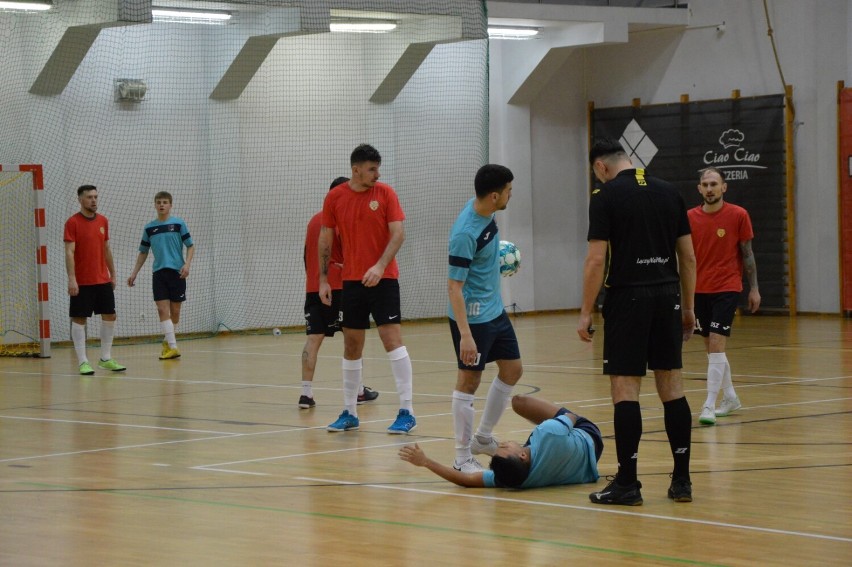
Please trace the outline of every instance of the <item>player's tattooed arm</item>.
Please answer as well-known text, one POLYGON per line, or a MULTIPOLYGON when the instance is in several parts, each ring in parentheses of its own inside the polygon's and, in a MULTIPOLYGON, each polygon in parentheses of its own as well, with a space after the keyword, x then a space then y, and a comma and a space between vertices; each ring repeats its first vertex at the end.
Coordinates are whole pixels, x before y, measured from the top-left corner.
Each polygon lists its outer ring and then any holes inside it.
POLYGON ((318 252, 320 269, 319 270, 319 296, 323 304, 330 306, 332 303, 332 291, 328 281, 328 274, 334 230, 333 228, 322 227, 320 233, 318 241, 318 252))
POLYGON ((320 271, 321 279, 328 274, 331 255, 331 245, 334 229, 326 227, 322 227, 320 233, 318 247, 320 271))
POLYGON ((759 291, 756 270, 756 263, 752 247, 751 241, 740 242, 740 248, 743 260, 743 268, 749 282, 748 305, 750 312, 754 313, 759 309, 761 298, 759 291))
POLYGON ((758 284, 756 270, 756 263, 752 247, 752 241, 741 242, 740 246, 743 262, 743 268, 751 289, 758 289, 758 284))

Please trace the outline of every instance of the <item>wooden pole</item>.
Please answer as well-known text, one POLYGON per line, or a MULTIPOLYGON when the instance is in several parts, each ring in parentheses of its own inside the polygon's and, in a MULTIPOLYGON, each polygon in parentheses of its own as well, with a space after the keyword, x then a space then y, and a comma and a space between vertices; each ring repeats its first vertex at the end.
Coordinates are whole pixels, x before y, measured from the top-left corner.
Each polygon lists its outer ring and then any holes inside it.
POLYGON ((795 179, 796 171, 793 138, 793 133, 795 117, 795 113, 792 101, 793 89, 792 85, 787 85, 785 89, 785 127, 786 181, 786 198, 787 220, 786 224, 788 264, 788 296, 790 315, 795 317, 797 313, 796 264, 796 246, 795 197, 795 179))

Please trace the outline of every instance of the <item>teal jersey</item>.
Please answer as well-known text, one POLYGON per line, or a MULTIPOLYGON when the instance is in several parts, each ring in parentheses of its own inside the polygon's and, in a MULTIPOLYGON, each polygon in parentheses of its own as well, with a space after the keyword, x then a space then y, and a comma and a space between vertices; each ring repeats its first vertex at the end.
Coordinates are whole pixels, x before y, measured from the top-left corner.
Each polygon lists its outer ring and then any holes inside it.
MULTIPOLYGON (((574 427, 568 414, 546 420, 534 428, 526 444, 531 448, 531 462, 530 473, 520 488, 528 488, 596 482, 599 477, 594 442, 591 436, 585 431, 574 427)), ((486 469, 483 473, 483 480, 486 487, 495 487, 494 472, 486 469)))
MULTIPOLYGON (((498 228, 493 214, 487 217, 478 214, 474 208, 474 198, 465 205, 452 227, 449 238, 449 279, 464 282, 463 291, 469 324, 487 323, 499 317, 504 310, 501 294, 499 264, 499 245, 498 228)), ((448 316, 455 320, 451 305, 448 305, 448 316)))
POLYGON ((138 250, 142 253, 153 252, 154 256, 153 272, 168 268, 180 271, 184 264, 183 251, 184 246, 188 248, 194 245, 185 222, 179 217, 170 217, 164 221, 154 220, 145 225, 140 245, 138 250))

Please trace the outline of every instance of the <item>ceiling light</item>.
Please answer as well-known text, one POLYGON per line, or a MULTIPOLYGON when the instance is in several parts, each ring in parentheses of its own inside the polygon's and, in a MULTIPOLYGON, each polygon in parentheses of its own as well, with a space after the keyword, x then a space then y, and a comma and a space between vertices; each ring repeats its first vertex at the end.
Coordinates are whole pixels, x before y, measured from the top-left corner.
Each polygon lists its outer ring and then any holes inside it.
POLYGON ((396 22, 385 20, 376 21, 366 20, 348 20, 346 21, 332 21, 330 24, 330 31, 335 32, 364 33, 386 33, 394 30, 397 26, 396 22))
POLYGON ((0 1, 0 11, 43 11, 50 10, 53 4, 47 3, 23 2, 10 1, 0 1))
POLYGON ((488 26, 488 36, 492 39, 512 39, 516 40, 523 39, 530 39, 537 35, 540 31, 536 28, 522 27, 496 27, 488 26))
POLYGON ((158 22, 183 23, 217 25, 224 25, 231 19, 232 13, 225 11, 214 11, 210 10, 204 11, 179 8, 168 8, 156 7, 152 9, 153 21, 158 22))

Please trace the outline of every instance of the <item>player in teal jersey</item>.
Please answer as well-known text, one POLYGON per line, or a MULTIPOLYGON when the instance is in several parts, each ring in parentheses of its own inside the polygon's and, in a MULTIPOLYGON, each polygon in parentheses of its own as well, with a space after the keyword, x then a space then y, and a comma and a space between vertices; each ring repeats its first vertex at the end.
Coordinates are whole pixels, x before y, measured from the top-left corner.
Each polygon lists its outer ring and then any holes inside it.
POLYGON ((417 444, 402 447, 398 453, 401 459, 426 468, 445 479, 462 487, 502 487, 522 489, 549 486, 597 482, 599 476, 597 464, 603 451, 604 445, 600 430, 589 420, 551 402, 530 396, 517 395, 512 398, 512 408, 518 415, 527 419, 536 425, 525 443, 521 444, 513 441, 500 442, 491 461, 490 470, 465 472, 439 463, 429 458, 417 444))
POLYGON ((489 164, 480 168, 475 177, 475 197, 466 204, 453 226, 449 236, 448 311, 450 328, 457 356, 458 374, 452 401, 455 437, 455 469, 467 473, 481 471, 482 467, 472 454, 494 454, 498 445, 491 432, 500 418, 523 371, 517 339, 511 323, 503 307, 500 287, 498 230, 495 218, 496 211, 505 209, 511 197, 513 173, 503 165, 489 164), (497 362, 498 374, 491 383, 477 433, 473 435, 474 408, 473 403, 486 363, 497 362))
POLYGON ((161 360, 173 359, 181 356, 176 343, 175 329, 179 321, 182 304, 186 299, 186 282, 195 250, 193 241, 184 220, 178 217, 171 216, 173 200, 170 193, 163 191, 156 194, 154 201, 158 218, 145 225, 135 266, 127 282, 130 287, 134 286, 137 275, 147 259, 149 251, 154 252, 153 279, 153 294, 164 336, 161 360), (186 257, 184 260, 183 251, 186 247, 186 257))

